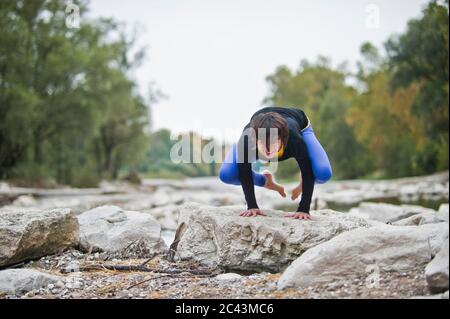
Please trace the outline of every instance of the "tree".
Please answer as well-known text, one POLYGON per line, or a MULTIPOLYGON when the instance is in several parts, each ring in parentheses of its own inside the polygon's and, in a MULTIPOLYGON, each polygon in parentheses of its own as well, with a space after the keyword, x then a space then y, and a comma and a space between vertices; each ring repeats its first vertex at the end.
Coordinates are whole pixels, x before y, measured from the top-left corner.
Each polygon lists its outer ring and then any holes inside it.
POLYGON ((18 1, 2 1, 0 5, 0 25, 2 29, 0 36, 0 178, 41 179, 54 178, 60 183, 83 184, 79 176, 89 176, 90 184, 102 177, 117 177, 119 169, 136 160, 137 155, 142 153, 145 128, 148 121, 147 112, 148 106, 136 91, 135 86, 129 75, 133 67, 143 56, 143 51, 139 50, 136 56, 130 56, 135 38, 126 36, 121 25, 110 19, 89 20, 85 15, 88 9, 88 1, 72 1, 80 7, 81 23, 79 28, 69 28, 66 24, 66 0, 50 0, 18 1), (99 143, 99 136, 109 143, 99 143))
POLYGON ((420 89, 414 101, 411 111, 420 118, 422 118, 425 125, 425 133, 428 139, 420 160, 425 172, 431 172, 443 169, 448 169, 449 131, 449 20, 448 1, 444 5, 437 1, 431 1, 425 9, 421 18, 411 20, 408 24, 407 32, 399 36, 393 37, 386 43, 390 69, 392 73, 391 90, 394 91, 399 88, 406 88, 412 85, 419 85, 420 89))
MULTIPOLYGON (((352 131, 346 122, 345 117, 355 95, 356 91, 345 83, 347 74, 340 70, 334 70, 331 66, 331 61, 321 56, 315 64, 307 61, 302 61, 297 71, 292 71, 285 67, 280 67, 271 75, 266 78, 270 88, 270 95, 263 101, 270 105, 298 107, 305 111, 312 123, 315 133, 327 152, 334 170, 335 177, 348 178, 355 178, 365 173, 370 167, 370 163, 363 160, 364 148, 357 141, 352 131)), ((293 161, 287 164, 281 163, 279 172, 281 177, 292 177, 298 173, 298 168, 293 161)))

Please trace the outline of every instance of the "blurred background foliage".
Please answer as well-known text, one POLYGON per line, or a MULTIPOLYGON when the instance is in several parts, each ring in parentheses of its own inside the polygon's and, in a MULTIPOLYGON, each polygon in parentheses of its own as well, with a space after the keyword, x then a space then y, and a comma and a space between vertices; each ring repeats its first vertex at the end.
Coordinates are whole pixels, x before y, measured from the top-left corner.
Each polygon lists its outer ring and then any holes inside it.
MULTIPOLYGON (((265 100, 267 105, 298 106, 306 112, 310 118, 317 136, 327 151, 334 170, 334 177, 339 179, 366 178, 385 178, 427 174, 448 169, 449 161, 449 32, 448 0, 445 5, 433 1, 428 4, 421 18, 410 20, 406 33, 387 39, 383 53, 368 42, 361 46, 361 57, 356 74, 347 73, 344 65, 334 69, 328 59, 320 56, 316 62, 302 61, 298 69, 293 71, 283 65, 267 78, 271 92, 265 100)), ((285 164, 281 162, 280 177, 289 178, 299 170, 293 161, 285 164)))
MULTIPOLYGON (((134 173, 153 178, 174 178, 216 175, 220 163, 175 164, 170 159, 170 150, 177 141, 170 138, 171 132, 165 129, 152 131, 150 106, 162 95, 151 87, 147 97, 140 96, 132 74, 145 58, 145 50, 136 47, 137 35, 125 32, 125 26, 111 19, 82 20, 80 28, 66 28, 66 2, 61 0, 0 1, 0 135, 0 179, 8 179, 18 184, 42 186, 65 184, 83 187, 95 186, 102 179, 119 179, 134 173)), ((449 161, 449 14, 447 2, 430 1, 420 17, 409 22, 406 32, 387 39, 382 50, 368 43, 361 45, 361 56, 356 72, 349 72, 345 63, 335 68, 326 57, 318 57, 316 61, 302 61, 296 71, 282 65, 266 78, 269 89, 263 105, 291 106, 303 109, 310 118, 317 136, 327 151, 333 166, 335 179, 386 178, 426 174, 448 169, 449 161)), ((279 178, 296 179, 299 171, 295 161, 280 163, 279 178)), ((73 1, 80 7, 82 16, 87 12, 89 1, 73 1)), ((193 132, 189 132, 192 141, 202 138, 193 132)), ((203 138, 202 145, 216 142, 203 138)))

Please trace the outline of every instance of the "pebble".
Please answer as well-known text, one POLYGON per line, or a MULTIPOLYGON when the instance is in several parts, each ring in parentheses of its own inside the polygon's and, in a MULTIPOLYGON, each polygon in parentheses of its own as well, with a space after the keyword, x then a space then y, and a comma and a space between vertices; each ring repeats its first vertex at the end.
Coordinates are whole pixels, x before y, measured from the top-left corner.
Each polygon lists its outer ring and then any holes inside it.
POLYGON ((77 261, 71 261, 69 264, 68 263, 64 269, 64 271, 68 273, 75 272, 79 272, 80 270, 80 263, 77 261))
POLYGON ((240 275, 235 273, 224 273, 226 274, 221 274, 216 276, 215 278, 218 280, 223 281, 234 281, 242 279, 243 276, 240 275))

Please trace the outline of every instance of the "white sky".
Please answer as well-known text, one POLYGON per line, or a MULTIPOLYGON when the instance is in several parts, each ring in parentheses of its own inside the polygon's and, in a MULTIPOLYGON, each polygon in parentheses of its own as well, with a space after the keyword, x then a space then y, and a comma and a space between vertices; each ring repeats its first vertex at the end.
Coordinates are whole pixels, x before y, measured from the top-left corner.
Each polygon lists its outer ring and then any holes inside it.
POLYGON ((148 61, 135 73, 142 93, 146 94, 149 83, 153 81, 169 98, 152 107, 154 129, 167 128, 175 132, 184 132, 192 129, 203 134, 230 141, 230 137, 223 136, 226 129, 236 129, 238 134, 254 112, 262 106, 262 100, 269 92, 264 78, 273 72, 277 66, 283 64, 296 69, 301 59, 315 60, 319 54, 330 57, 335 65, 347 60, 352 67, 358 59, 360 45, 367 40, 380 47, 391 34, 403 32, 409 19, 419 15, 427 0, 220 0, 91 0, 91 16, 113 17, 129 24, 139 24, 144 27, 139 44, 148 46, 148 61), (368 27, 370 4, 375 4, 379 9, 379 28, 368 27), (207 132, 208 128, 220 129, 216 132, 207 132))

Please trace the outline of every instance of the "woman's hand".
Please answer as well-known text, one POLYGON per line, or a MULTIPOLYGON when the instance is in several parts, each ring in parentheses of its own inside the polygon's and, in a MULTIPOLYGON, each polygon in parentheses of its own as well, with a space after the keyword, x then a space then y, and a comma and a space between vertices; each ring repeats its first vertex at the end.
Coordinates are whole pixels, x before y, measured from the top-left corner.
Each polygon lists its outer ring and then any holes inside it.
POLYGON ((262 216, 267 216, 266 214, 259 209, 250 209, 245 211, 241 213, 240 212, 240 216, 245 217, 254 217, 259 215, 262 216))
POLYGON ((304 220, 312 220, 310 214, 301 212, 295 212, 297 213, 288 214, 286 217, 297 219, 304 220))

